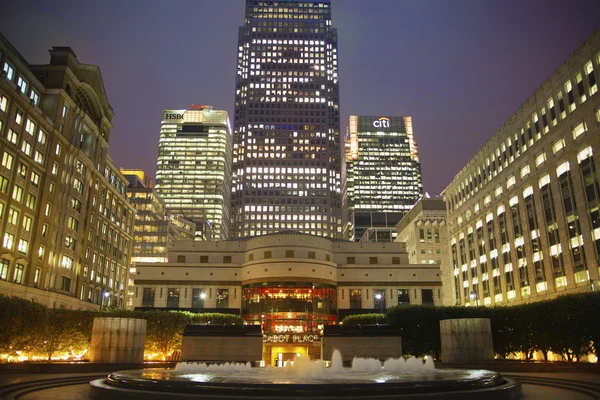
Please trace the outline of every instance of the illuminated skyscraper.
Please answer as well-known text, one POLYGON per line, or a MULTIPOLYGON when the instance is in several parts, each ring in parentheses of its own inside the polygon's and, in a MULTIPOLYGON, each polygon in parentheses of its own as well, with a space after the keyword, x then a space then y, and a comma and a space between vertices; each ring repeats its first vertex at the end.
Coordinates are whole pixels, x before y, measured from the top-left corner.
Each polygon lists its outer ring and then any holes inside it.
POLYGON ((378 235, 377 241, 393 241, 396 234, 395 226, 419 199, 423 190, 417 144, 413 137, 412 117, 394 117, 360 116, 352 115, 350 119, 349 128, 346 138, 347 190, 349 212, 350 236, 352 240, 373 240, 372 236, 363 238, 365 232, 378 235))
POLYGON ((288 230, 335 238, 342 237, 345 223, 345 208, 342 203, 342 150, 339 133, 339 89, 337 67, 337 30, 331 26, 331 5, 329 1, 291 1, 247 0, 244 24, 239 31, 235 121, 231 221, 232 237, 246 237, 288 230))
POLYGON ((206 240, 221 240, 229 238, 229 204, 230 200, 232 151, 231 146, 231 130, 227 111, 213 110, 212 106, 193 106, 189 110, 167 110, 163 112, 160 137, 156 179, 156 190, 165 203, 167 212, 180 215, 196 224, 196 236, 206 240))

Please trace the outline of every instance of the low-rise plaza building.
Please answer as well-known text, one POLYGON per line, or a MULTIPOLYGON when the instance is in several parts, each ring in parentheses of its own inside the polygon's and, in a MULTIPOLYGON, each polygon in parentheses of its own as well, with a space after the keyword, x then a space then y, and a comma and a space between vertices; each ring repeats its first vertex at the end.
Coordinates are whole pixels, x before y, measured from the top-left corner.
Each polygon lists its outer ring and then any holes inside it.
POLYGON ((600 79, 600 30, 597 30, 552 74, 455 176, 444 192, 448 213, 448 233, 453 265, 455 296, 461 304, 481 305, 516 304, 533 300, 545 299, 566 293, 593 291, 599 279, 600 261, 600 189, 596 164, 600 165, 600 95, 597 90, 600 79))
POLYGON ((265 342, 263 360, 272 360, 281 354, 284 360, 299 353, 318 358, 320 351, 318 334, 324 325, 337 323, 347 315, 384 312, 389 307, 404 303, 441 305, 441 281, 439 264, 409 264, 404 243, 362 243, 333 240, 327 238, 297 233, 278 233, 245 239, 209 242, 197 241, 180 241, 169 245, 169 263, 137 263, 133 304, 136 309, 154 309, 187 310, 195 312, 223 312, 240 314, 248 324, 262 325, 265 342))

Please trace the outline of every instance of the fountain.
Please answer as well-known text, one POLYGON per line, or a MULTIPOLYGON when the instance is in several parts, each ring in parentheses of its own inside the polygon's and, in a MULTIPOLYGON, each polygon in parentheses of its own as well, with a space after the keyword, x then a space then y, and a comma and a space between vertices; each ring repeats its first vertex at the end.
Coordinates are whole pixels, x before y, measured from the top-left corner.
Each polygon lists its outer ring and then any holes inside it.
POLYGON ((382 363, 377 359, 354 358, 351 368, 343 368, 341 353, 335 349, 329 368, 322 360, 312 361, 305 357, 298 357, 281 368, 273 367, 255 368, 249 363, 206 364, 202 363, 180 363, 173 369, 150 369, 121 371, 110 374, 107 379, 102 379, 91 382, 91 399, 135 398, 146 399, 165 399, 189 397, 204 399, 244 399, 248 398, 263 399, 311 398, 320 400, 329 399, 391 399, 419 397, 453 399, 517 399, 521 397, 521 388, 519 383, 502 377, 499 373, 485 370, 436 369, 430 356, 424 361, 414 358, 389 359, 382 363))

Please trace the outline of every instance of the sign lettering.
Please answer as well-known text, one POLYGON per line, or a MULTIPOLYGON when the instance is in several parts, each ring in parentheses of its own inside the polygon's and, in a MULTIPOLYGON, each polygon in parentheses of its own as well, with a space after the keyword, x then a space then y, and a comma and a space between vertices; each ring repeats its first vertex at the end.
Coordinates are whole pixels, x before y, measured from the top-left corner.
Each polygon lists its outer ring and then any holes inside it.
POLYGON ((320 340, 319 334, 264 334, 263 337, 263 343, 312 343, 320 340))
POLYGON ((165 119, 183 119, 183 114, 165 114, 165 119))
POLYGON ((373 126, 377 128, 389 128, 390 126, 390 122, 389 118, 385 117, 381 117, 377 120, 373 121, 373 126))

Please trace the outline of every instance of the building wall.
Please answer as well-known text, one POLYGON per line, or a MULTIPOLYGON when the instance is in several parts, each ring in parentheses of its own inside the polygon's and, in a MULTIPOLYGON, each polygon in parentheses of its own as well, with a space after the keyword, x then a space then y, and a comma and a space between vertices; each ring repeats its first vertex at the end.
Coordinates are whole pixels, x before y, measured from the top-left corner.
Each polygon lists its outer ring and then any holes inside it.
MULTIPOLYGON (((51 65, 29 66, 7 40, 0 35, 0 67, 4 71, 0 78, 0 227, 2 242, 2 256, 0 260, 0 278, 15 285, 37 288, 39 291, 11 289, 5 284, 0 289, 2 294, 20 293, 24 295, 35 292, 38 300, 40 291, 45 291, 49 298, 73 298, 68 307, 77 308, 100 308, 101 304, 121 306, 127 289, 128 267, 132 245, 133 209, 125 197, 126 181, 107 155, 113 112, 107 100, 98 66, 79 64, 71 48, 56 47, 51 50, 51 65)), ((43 304, 56 304, 47 300, 43 304)))
POLYGON ((292 282, 309 285, 316 283, 337 286, 337 305, 338 309, 351 308, 348 299, 350 289, 360 289, 364 298, 362 310, 375 310, 373 290, 384 290, 387 308, 397 304, 397 289, 410 287, 412 303, 421 304, 421 289, 433 290, 433 304, 441 304, 441 285, 439 265, 409 265, 404 243, 362 243, 335 241, 316 236, 296 234, 271 234, 244 240, 209 242, 184 241, 173 244, 169 256, 169 263, 163 264, 139 263, 136 269, 134 307, 142 307, 143 288, 156 288, 154 307, 167 307, 164 295, 169 287, 176 287, 180 289, 179 309, 191 307, 190 295, 193 288, 202 288, 206 294, 204 307, 211 309, 216 307, 214 295, 217 289, 229 289, 229 308, 241 308, 242 286, 258 283, 292 282))
POLYGON ((565 293, 590 291, 599 277, 600 237, 598 211, 599 190, 597 168, 600 162, 600 96, 597 91, 600 78, 600 31, 596 31, 535 92, 467 164, 444 191, 448 212, 448 232, 458 298, 462 304, 513 304, 552 297, 565 293))
POLYGON ((409 263, 414 264, 438 265, 440 269, 442 282, 442 299, 441 304, 449 306, 457 304, 454 292, 453 270, 449 254, 445 204, 441 198, 433 199, 423 196, 397 226, 398 234, 396 241, 405 243, 408 255, 409 263))
POLYGON ((255 236, 284 231, 293 231, 334 238, 343 238, 346 222, 346 210, 343 206, 342 177, 343 170, 341 153, 343 142, 340 136, 339 89, 337 66, 337 30, 331 26, 331 1, 298 2, 294 1, 246 0, 245 24, 239 28, 236 82, 234 137, 234 161, 231 212, 232 238, 255 236))
POLYGON ((168 212, 180 215, 196 224, 196 236, 204 240, 226 240, 229 236, 229 212, 232 169, 232 154, 231 131, 228 113, 222 110, 213 110, 213 106, 196 106, 187 110, 169 110, 163 111, 157 164, 156 191, 165 203, 168 212))

